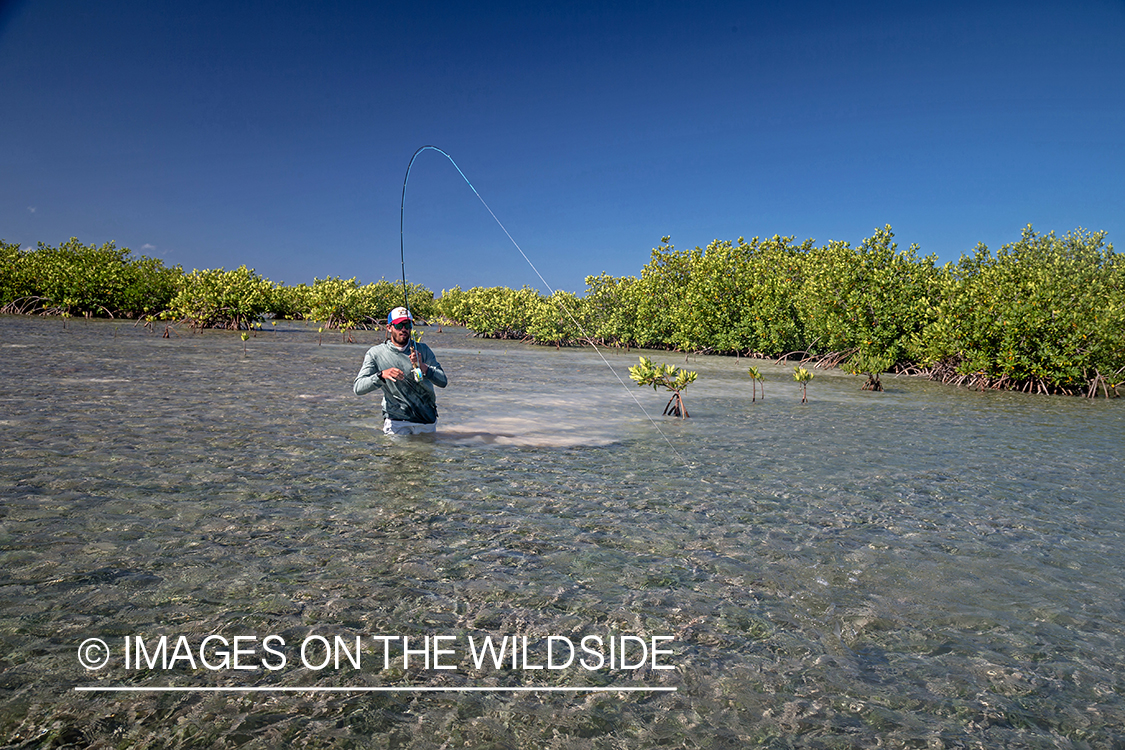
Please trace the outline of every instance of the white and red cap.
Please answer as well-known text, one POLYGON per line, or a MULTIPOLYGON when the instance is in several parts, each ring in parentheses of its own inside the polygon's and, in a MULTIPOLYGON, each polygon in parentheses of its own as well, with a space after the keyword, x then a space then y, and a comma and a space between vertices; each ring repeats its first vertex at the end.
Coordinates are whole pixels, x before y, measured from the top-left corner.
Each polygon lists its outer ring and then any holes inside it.
POLYGON ((408 320, 413 322, 413 318, 408 309, 401 306, 393 309, 388 316, 388 324, 392 325, 400 323, 408 320))

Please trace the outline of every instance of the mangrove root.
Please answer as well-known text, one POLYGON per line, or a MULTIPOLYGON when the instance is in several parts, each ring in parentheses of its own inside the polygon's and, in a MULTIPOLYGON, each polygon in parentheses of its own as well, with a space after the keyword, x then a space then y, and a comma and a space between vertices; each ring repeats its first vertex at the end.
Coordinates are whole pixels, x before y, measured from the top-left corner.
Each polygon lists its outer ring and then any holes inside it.
POLYGON ((690 416, 687 412, 686 408, 679 393, 674 393, 667 404, 663 412, 664 415, 669 415, 682 418, 686 418, 690 416))
POLYGON ((868 374, 868 378, 861 389, 863 390, 870 391, 883 392, 884 390, 879 378, 879 373, 868 374))

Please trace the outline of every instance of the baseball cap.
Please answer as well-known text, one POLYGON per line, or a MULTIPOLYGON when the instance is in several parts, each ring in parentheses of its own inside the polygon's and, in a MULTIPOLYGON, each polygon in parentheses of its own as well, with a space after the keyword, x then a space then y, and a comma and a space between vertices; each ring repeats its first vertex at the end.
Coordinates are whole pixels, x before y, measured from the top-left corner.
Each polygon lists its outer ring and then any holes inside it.
POLYGON ((388 324, 392 325, 407 320, 413 321, 413 318, 407 308, 401 306, 393 309, 388 316, 388 324))

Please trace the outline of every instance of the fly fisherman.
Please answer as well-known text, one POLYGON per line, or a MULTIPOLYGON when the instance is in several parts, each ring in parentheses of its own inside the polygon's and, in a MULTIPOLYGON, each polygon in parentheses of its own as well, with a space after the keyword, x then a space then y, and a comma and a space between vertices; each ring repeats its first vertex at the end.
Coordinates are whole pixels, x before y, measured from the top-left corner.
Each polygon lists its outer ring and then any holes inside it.
POLYGON ((437 413, 434 385, 444 388, 448 380, 431 349, 426 344, 411 341, 413 319, 406 307, 397 307, 389 313, 387 329, 390 339, 367 350, 361 370, 354 381, 354 392, 359 396, 381 388, 383 392, 382 413, 384 419, 383 432, 388 435, 407 435, 435 432, 437 413))

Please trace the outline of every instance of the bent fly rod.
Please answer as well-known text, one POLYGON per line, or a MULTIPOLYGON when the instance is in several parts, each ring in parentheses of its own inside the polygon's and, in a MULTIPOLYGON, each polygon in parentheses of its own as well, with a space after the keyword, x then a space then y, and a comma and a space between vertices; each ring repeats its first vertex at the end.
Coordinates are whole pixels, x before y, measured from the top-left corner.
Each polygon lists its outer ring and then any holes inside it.
MULTIPOLYGON (((514 246, 551 294, 554 295, 555 290, 546 280, 457 164, 447 152, 433 145, 426 145, 416 149, 409 162, 404 179, 400 209, 400 259, 404 300, 404 305, 409 313, 408 291, 405 272, 404 231, 404 212, 406 191, 411 169, 416 158, 423 152, 429 150, 436 151, 447 158, 514 246)), ((602 360, 632 399, 645 415, 673 452, 686 465, 688 464, 656 422, 643 406, 632 391, 594 343, 592 338, 566 305, 560 302, 561 308, 602 360)), ((410 337, 412 351, 414 351, 413 337, 410 337)))

